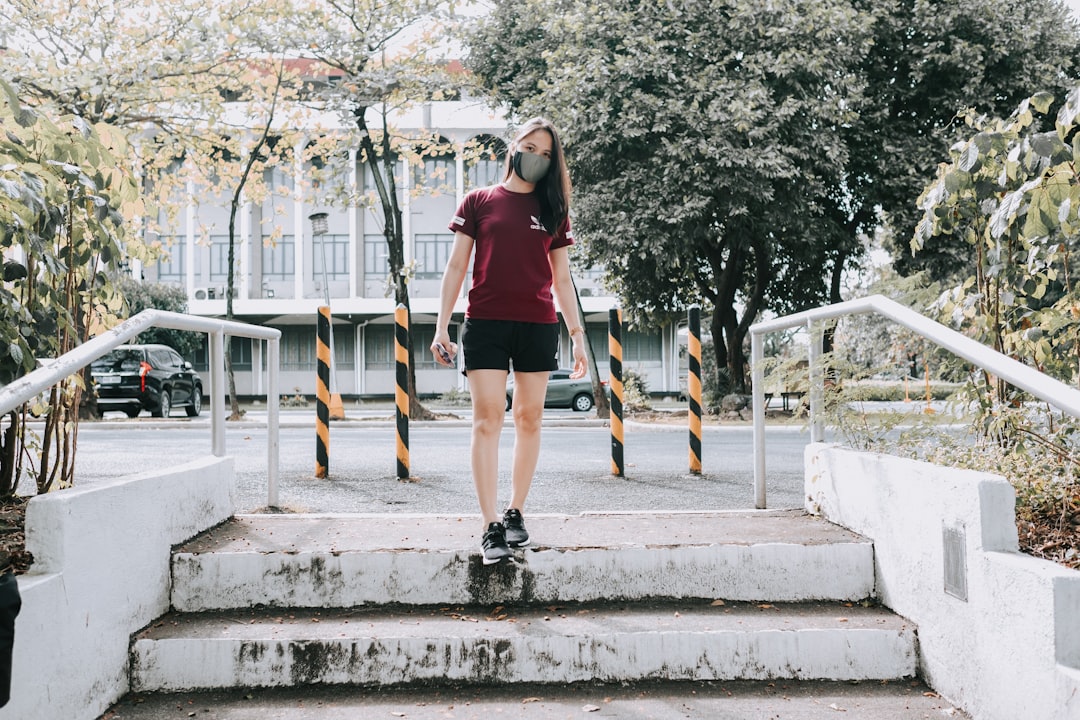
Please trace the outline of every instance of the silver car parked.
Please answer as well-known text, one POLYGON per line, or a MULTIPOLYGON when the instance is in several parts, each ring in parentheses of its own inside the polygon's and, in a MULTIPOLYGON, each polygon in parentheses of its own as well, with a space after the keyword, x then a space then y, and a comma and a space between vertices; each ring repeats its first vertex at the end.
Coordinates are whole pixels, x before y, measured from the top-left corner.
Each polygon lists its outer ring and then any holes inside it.
MULTIPOLYGON (((581 412, 589 411, 595 404, 591 379, 587 376, 580 379, 570 379, 572 370, 566 369, 558 369, 550 373, 545 400, 545 408, 568 408, 581 412)), ((506 410, 510 410, 512 406, 513 394, 512 374, 506 397, 506 410)))

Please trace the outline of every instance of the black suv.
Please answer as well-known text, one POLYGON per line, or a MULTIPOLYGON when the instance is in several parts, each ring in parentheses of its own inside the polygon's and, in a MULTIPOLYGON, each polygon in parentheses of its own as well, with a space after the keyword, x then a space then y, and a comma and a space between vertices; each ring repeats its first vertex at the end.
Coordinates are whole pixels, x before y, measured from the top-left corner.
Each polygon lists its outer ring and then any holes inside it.
POLYGON ((194 371, 190 362, 185 361, 177 352, 166 345, 127 345, 119 347, 91 363, 91 371, 98 398, 98 408, 100 413, 110 410, 121 410, 134 419, 145 408, 155 417, 168 417, 174 407, 183 407, 189 417, 198 416, 201 411, 202 399, 201 379, 194 371))

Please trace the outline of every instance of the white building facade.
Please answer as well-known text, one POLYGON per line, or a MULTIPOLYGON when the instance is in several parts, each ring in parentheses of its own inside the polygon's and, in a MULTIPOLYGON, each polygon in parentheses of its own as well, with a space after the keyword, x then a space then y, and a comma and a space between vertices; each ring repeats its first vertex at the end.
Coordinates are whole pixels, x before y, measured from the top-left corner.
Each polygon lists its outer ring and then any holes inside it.
MULTIPOLYGON (((330 389, 346 398, 392 397, 395 383, 394 324, 395 301, 388 287, 388 265, 381 206, 328 207, 307 203, 302 192, 277 192, 259 204, 247 203, 240 214, 234 264, 233 319, 282 330, 280 391, 285 395, 314 396, 316 384, 316 327, 318 307, 329 303, 333 319, 334 351, 330 389), (327 213, 327 233, 313 236, 310 214, 327 213)), ((425 160, 423 170, 400 160, 399 200, 402 206, 406 264, 414 268, 409 288, 417 390, 421 397, 437 396, 454 389, 467 390, 467 378, 435 363, 428 348, 433 338, 442 275, 454 238, 447 226, 455 208, 470 189, 501 181, 504 170, 507 124, 505 118, 478 101, 430 102, 393 119, 400 133, 436 133, 457 149, 477 141, 494 150, 490 158, 468 162, 461 151, 425 160)), ((174 221, 163 223, 159 238, 169 254, 139 270, 144 281, 178 284, 187 290, 189 313, 224 318, 228 266, 228 206, 189 187, 187 204, 174 221)), ((623 330, 623 367, 643 376, 652 394, 677 394, 680 388, 679 349, 675 326, 651 334, 623 330)), ((601 380, 608 376, 608 317, 617 300, 603 292, 598 271, 574 272, 601 380)), ((234 337, 230 349, 239 398, 265 395, 264 353, 260 344, 234 337)), ((271 185, 281 188, 300 188, 310 168, 297 161, 290 172, 275 169, 271 185)), ((467 277, 451 323, 451 335, 456 341, 464 315, 471 276, 467 277)), ((354 169, 344 183, 369 189, 372 180, 354 169)), ((562 366, 571 365, 570 342, 563 326, 560 359, 562 366)), ((198 370, 206 371, 206 351, 192 358, 198 370)), ((355 161, 357 148, 342 148, 355 161)))

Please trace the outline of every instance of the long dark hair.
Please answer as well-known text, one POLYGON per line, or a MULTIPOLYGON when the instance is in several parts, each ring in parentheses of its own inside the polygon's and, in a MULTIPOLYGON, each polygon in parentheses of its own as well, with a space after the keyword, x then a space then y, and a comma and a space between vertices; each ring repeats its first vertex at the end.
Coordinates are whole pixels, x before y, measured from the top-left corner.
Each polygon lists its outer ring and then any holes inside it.
POLYGON ((571 192, 571 184, 559 135, 554 126, 547 120, 541 117, 536 117, 526 121, 519 129, 511 143, 507 156, 506 169, 504 180, 509 178, 513 170, 512 164, 513 155, 522 139, 538 129, 546 130, 552 138, 551 163, 548 173, 536 184, 534 192, 540 201, 541 211, 540 219, 546 230, 552 235, 556 233, 568 216, 571 192))

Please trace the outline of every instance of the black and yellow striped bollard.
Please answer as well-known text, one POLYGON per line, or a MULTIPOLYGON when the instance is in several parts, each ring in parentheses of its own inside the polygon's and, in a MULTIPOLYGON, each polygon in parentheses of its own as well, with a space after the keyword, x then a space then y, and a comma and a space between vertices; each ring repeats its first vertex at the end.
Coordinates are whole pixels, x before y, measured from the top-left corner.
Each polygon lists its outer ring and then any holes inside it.
POLYGON ((330 334, 330 307, 321 305, 318 309, 317 336, 317 370, 316 403, 317 420, 316 429, 316 478, 328 478, 329 432, 330 334))
POLYGON ((404 304, 398 304, 395 310, 395 338, 396 384, 395 395, 396 407, 397 445, 397 476, 400 480, 409 478, 409 396, 408 392, 409 362, 409 334, 408 311, 404 304))
POLYGON ((702 402, 700 320, 700 306, 692 305, 688 310, 688 348, 689 362, 687 384, 689 411, 689 470, 691 474, 702 474, 702 402))
POLYGON ((621 310, 612 307, 609 311, 609 365, 610 369, 609 384, 611 392, 610 422, 611 426, 611 464, 612 474, 621 477, 625 477, 624 466, 623 401, 624 391, 622 374, 621 310))

